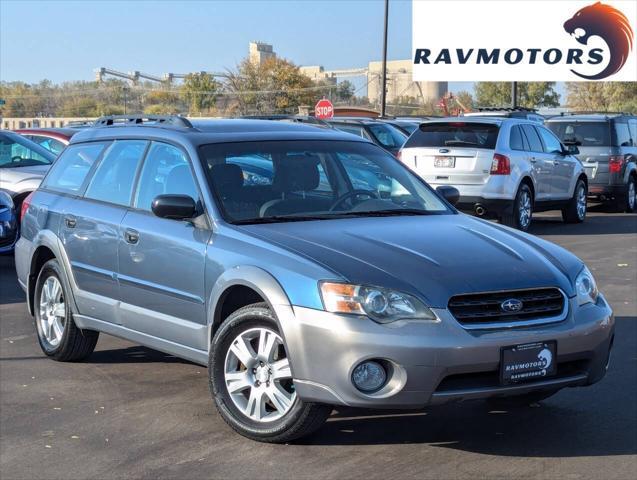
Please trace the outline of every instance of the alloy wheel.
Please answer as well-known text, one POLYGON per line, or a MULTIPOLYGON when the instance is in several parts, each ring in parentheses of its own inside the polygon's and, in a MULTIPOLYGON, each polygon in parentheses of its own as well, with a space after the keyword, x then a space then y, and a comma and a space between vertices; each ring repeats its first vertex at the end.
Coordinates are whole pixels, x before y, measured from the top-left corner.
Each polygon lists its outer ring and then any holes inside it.
POLYGON ((582 220, 585 218, 587 206, 586 189, 582 184, 578 189, 577 196, 577 214, 579 219, 582 220))
POLYGON ((519 213, 518 217, 520 226, 522 228, 527 228, 530 224, 532 212, 531 198, 528 191, 525 190, 521 192, 519 202, 519 213))
POLYGON ((231 343, 226 356, 224 368, 224 381, 232 402, 244 415, 257 422, 270 422, 281 418, 287 414, 295 403, 296 398, 290 366, 282 339, 276 332, 267 328, 253 328, 240 333, 231 343))
POLYGON ((43 284, 40 295, 39 312, 39 319, 41 330, 45 340, 53 347, 57 347, 61 340, 64 332, 66 316, 66 308, 63 290, 60 282, 56 276, 49 276, 43 284))

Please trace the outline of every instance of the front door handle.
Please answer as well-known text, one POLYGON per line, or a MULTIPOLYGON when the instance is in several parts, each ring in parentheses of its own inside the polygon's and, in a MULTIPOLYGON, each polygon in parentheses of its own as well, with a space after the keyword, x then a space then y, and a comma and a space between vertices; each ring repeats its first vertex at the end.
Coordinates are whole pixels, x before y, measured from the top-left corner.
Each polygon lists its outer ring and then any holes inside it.
POLYGON ((536 163, 537 161, 538 160, 534 157, 531 157, 530 160, 531 163, 536 163))
POLYGON ((131 229, 126 229, 124 233, 124 238, 127 243, 132 244, 137 244, 139 240, 139 234, 140 233, 135 230, 131 229))
POLYGON ((553 161, 553 165, 557 166, 558 164, 559 166, 560 162, 556 160, 557 161, 553 161))
POLYGON ((75 228, 77 223, 77 221, 75 217, 70 215, 65 217, 65 224, 67 228, 75 228))

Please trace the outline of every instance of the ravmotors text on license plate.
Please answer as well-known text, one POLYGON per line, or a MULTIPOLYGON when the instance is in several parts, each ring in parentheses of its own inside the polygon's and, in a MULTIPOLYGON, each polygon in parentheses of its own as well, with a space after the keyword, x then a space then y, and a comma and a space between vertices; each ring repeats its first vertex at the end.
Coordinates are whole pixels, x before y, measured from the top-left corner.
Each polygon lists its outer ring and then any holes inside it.
POLYGON ((455 166, 455 157, 445 156, 438 156, 434 157, 434 166, 440 168, 454 168, 455 166))
POLYGON ((502 384, 508 384, 539 380, 543 378, 555 375, 556 371, 556 361, 557 345, 556 341, 547 341, 501 348, 501 356, 500 379, 502 384))

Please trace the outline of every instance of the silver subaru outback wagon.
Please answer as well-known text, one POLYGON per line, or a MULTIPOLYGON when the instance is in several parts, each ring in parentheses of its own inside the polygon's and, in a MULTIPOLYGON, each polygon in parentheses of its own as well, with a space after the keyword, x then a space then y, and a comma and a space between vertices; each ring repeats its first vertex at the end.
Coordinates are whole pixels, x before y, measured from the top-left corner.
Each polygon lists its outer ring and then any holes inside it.
POLYGON ((445 185, 436 191, 380 147, 347 134, 308 126, 256 120, 221 120, 195 124, 179 117, 109 118, 75 136, 35 193, 29 198, 15 255, 19 281, 26 293, 43 353, 59 361, 89 360, 100 332, 117 336, 208 366, 210 388, 219 413, 230 426, 247 437, 268 442, 287 442, 317 430, 335 406, 409 408, 475 398, 522 402, 546 398, 562 388, 589 385, 602 379, 607 368, 614 331, 613 313, 586 266, 568 251, 530 235, 458 213, 452 205, 459 192, 445 185))

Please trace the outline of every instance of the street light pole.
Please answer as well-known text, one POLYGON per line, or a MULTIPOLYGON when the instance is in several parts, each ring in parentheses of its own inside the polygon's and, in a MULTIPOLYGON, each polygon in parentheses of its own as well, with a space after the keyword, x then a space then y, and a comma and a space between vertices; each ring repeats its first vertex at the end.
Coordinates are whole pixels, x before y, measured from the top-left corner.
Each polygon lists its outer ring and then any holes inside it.
POLYGON ((517 108, 517 96, 518 98, 517 91, 517 81, 516 83, 515 81, 511 83, 511 105, 513 109, 517 108))
POLYGON ((383 53, 382 68, 381 91, 381 111, 380 113, 381 117, 385 117, 386 113, 386 99, 387 61, 387 45, 388 23, 388 18, 389 0, 385 0, 384 21, 383 53))

